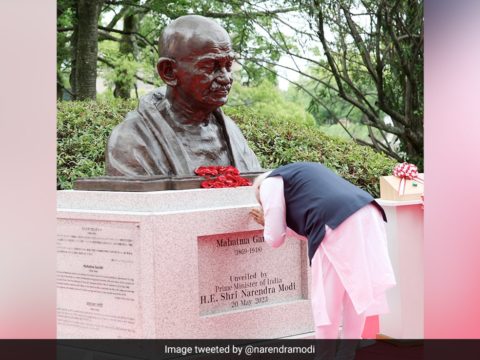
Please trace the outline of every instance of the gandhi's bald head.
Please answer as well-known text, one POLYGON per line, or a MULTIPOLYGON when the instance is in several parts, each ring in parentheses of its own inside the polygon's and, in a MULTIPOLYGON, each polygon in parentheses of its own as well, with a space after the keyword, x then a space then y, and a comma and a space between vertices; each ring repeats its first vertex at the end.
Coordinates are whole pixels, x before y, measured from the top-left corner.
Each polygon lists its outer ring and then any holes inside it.
POLYGON ((176 59, 184 57, 195 56, 198 50, 202 48, 206 43, 213 42, 231 45, 231 41, 227 32, 214 20, 197 15, 187 15, 178 18, 169 24, 164 30, 159 40, 159 52, 161 57, 176 58, 176 59))
POLYGON ((157 64, 158 73, 167 86, 166 98, 173 104, 183 104, 188 103, 190 107, 199 111, 210 112, 226 103, 233 79, 232 74, 232 66, 234 59, 234 55, 229 37, 225 30, 212 20, 201 16, 189 15, 178 18, 166 27, 159 41, 160 54, 161 56, 157 64))

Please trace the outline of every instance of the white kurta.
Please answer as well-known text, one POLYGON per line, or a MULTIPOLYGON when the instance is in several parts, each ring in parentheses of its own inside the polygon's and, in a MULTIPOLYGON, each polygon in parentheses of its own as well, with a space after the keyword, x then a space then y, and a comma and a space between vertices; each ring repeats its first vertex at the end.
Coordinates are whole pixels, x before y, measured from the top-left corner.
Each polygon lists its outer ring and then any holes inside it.
MULTIPOLYGON (((353 214, 333 230, 327 226, 325 236, 318 248, 312 260, 312 285, 311 289, 312 305, 315 326, 329 325, 331 323, 327 308, 328 296, 325 291, 323 280, 322 262, 327 261, 333 266, 353 304, 355 310, 358 314, 363 313, 368 316, 387 312, 388 308, 385 293, 387 289, 395 285, 395 278, 388 253, 385 226, 379 210, 373 205, 369 204, 353 214)), ((288 231, 294 232, 286 227, 286 207, 283 188, 283 179, 279 176, 264 179, 260 188, 260 198, 263 208, 265 221, 264 234, 265 241, 275 248, 282 245, 288 231)))

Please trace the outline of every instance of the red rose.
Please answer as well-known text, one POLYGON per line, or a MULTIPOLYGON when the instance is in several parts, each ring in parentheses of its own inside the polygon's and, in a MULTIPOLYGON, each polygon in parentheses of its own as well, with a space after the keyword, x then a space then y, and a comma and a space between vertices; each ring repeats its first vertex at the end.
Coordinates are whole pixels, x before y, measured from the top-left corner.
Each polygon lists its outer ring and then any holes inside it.
POLYGON ((216 180, 216 181, 213 182, 213 188, 221 188, 225 187, 225 186, 224 182, 216 180))
POLYGON ((227 174, 238 175, 240 174, 239 170, 232 166, 229 166, 225 168, 224 173, 227 174))
POLYGON ((202 188, 209 188, 213 187, 211 186, 211 182, 210 180, 206 180, 202 182, 201 185, 202 188))
POLYGON ((218 174, 218 170, 214 166, 204 167, 206 166, 201 166, 195 170, 195 174, 199 175, 200 176, 207 176, 212 175, 210 176, 215 176, 218 174))

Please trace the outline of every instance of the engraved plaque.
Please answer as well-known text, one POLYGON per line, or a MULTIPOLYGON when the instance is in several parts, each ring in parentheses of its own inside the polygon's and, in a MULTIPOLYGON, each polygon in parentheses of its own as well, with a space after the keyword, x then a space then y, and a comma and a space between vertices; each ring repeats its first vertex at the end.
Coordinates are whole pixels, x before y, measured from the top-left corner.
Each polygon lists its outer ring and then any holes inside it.
POLYGON ((57 325, 60 333, 76 334, 80 337, 84 333, 98 337, 121 338, 126 337, 130 338, 138 336, 139 323, 138 282, 139 267, 138 260, 138 250, 139 227, 138 223, 88 220, 76 220, 58 219, 57 231, 57 325))
POLYGON ((302 283, 306 278, 306 268, 302 259, 304 248, 302 241, 294 238, 287 239, 281 247, 274 249, 264 242, 263 231, 251 231, 247 232, 224 234, 198 237, 199 289, 199 300, 200 315, 209 315, 254 308, 307 298, 302 290, 307 288, 302 283))

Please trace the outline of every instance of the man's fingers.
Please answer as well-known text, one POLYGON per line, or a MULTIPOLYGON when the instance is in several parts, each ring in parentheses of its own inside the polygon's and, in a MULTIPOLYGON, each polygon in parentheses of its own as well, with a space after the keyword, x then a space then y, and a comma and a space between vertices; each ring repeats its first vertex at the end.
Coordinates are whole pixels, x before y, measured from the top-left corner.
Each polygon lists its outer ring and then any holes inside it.
POLYGON ((255 221, 261 225, 263 225, 263 214, 261 210, 256 208, 254 208, 250 210, 250 213, 253 217, 255 221))
POLYGON ((263 211, 262 209, 254 208, 250 210, 250 213, 253 217, 255 221, 259 224, 263 226, 264 224, 264 220, 263 211))

